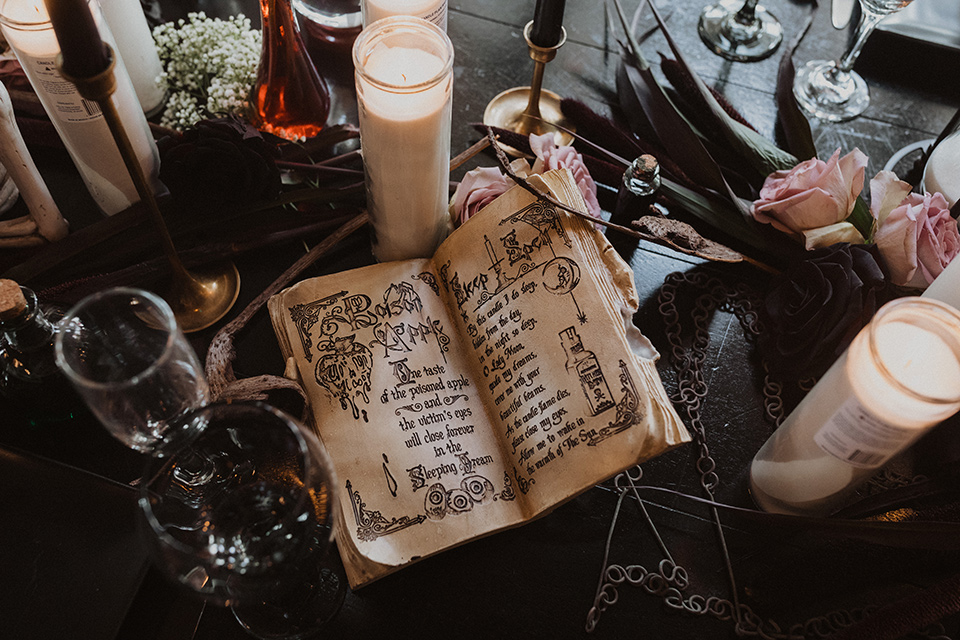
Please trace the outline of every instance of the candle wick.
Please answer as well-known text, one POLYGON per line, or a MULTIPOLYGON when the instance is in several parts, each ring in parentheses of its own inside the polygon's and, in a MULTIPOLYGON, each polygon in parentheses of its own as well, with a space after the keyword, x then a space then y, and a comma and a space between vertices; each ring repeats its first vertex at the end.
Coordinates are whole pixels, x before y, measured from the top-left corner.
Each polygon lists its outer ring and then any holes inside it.
POLYGON ((401 76, 402 78, 404 83, 408 82, 407 81, 406 75, 402 73, 401 72, 401 76))

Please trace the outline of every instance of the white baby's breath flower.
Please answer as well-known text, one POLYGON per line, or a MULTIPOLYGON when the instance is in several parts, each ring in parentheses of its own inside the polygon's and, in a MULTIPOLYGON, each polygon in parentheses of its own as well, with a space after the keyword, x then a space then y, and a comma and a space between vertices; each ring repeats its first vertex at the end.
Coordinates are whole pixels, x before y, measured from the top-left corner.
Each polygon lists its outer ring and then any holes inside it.
POLYGON ((251 27, 250 19, 240 15, 224 20, 207 18, 203 12, 188 14, 187 19, 160 25, 153 30, 153 36, 163 68, 159 82, 171 92, 161 121, 162 125, 182 130, 202 119, 225 114, 242 114, 248 107, 248 97, 255 80, 261 52, 261 33, 251 27))

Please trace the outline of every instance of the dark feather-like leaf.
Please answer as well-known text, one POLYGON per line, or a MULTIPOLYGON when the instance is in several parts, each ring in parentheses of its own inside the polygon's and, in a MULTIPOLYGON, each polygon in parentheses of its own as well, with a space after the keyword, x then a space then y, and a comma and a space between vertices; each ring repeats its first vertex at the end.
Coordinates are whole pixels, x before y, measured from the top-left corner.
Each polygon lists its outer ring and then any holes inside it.
POLYGON ((692 180, 716 191, 725 191, 726 187, 720 169, 703 146, 699 138, 672 103, 663 88, 655 78, 649 65, 640 52, 639 47, 629 30, 628 24, 619 1, 614 0, 629 44, 624 56, 625 60, 618 68, 618 90, 621 95, 632 93, 646 117, 656 130, 660 143, 671 157, 692 180))
MULTIPOLYGON (((693 106, 711 115, 709 107, 704 100, 695 81, 690 75, 687 68, 674 59, 666 57, 661 52, 661 68, 666 78, 680 94, 693 106)), ((708 86, 707 88, 724 111, 732 118, 756 132, 756 129, 724 96, 713 88, 708 86)))
POLYGON ((764 176, 777 170, 791 168, 799 162, 796 157, 780 149, 774 144, 748 127, 735 120, 726 113, 700 78, 691 71, 682 53, 670 35, 655 5, 647 0, 660 27, 677 61, 693 81, 705 102, 720 123, 720 132, 732 148, 764 176))
POLYGON ((792 59, 793 53, 807 32, 814 18, 817 8, 815 3, 804 26, 791 43, 781 59, 778 70, 778 79, 775 94, 778 110, 778 123, 783 134, 787 149, 800 160, 804 160, 816 157, 816 148, 813 140, 809 122, 798 106, 793 95, 793 87, 795 76, 795 70, 792 59))

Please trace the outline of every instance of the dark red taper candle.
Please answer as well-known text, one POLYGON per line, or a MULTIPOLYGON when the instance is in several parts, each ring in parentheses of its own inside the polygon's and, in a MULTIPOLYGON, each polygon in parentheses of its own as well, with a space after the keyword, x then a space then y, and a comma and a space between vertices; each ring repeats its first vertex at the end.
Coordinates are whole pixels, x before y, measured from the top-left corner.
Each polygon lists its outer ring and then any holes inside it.
POLYGON ((87 0, 44 0, 55 33, 60 47, 63 71, 68 75, 77 78, 89 78, 105 70, 110 62, 87 0))
POLYGON ((540 47, 549 48, 558 44, 561 38, 565 0, 537 0, 535 10, 533 23, 530 34, 530 39, 533 44, 540 47))

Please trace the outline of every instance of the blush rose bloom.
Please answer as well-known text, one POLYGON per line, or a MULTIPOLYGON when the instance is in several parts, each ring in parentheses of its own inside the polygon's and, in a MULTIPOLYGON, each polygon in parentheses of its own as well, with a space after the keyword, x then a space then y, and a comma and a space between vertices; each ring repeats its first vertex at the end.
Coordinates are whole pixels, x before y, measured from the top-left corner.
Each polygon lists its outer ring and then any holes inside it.
POLYGON ((516 184, 498 169, 491 167, 480 167, 468 172, 458 186, 452 200, 452 212, 457 227, 463 223, 500 195, 516 184))
POLYGON ((597 186, 586 167, 583 161, 582 155, 570 146, 559 147, 555 144, 553 133, 538 135, 531 134, 529 138, 531 148, 538 159, 533 168, 533 173, 539 174, 549 170, 567 168, 571 171, 587 205, 587 213, 598 219, 602 217, 602 211, 597 198, 597 186))
POLYGON ((951 217, 949 205, 941 193, 925 194, 910 193, 891 211, 883 219, 874 237, 881 256, 888 268, 891 282, 896 285, 918 288, 926 288, 960 252, 960 232, 957 221, 951 217))
MULTIPOLYGON (((587 214, 600 219, 602 211, 597 199, 597 186, 583 162, 582 155, 570 146, 557 147, 553 140, 553 134, 535 135, 531 134, 529 138, 531 147, 537 158, 532 168, 521 158, 510 164, 514 172, 523 177, 565 167, 571 171, 587 205, 587 214)), ((497 168, 483 167, 468 172, 458 186, 450 203, 451 214, 457 226, 461 225, 500 195, 514 186, 514 182, 497 168)))
POLYGON ((814 158, 802 162, 790 170, 776 171, 767 177, 760 191, 760 198, 752 204, 751 213, 757 221, 771 224, 780 231, 798 233, 807 230, 831 225, 842 221, 849 216, 863 187, 867 156, 856 148, 841 159, 838 148, 827 162, 814 158))

